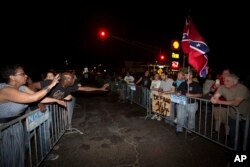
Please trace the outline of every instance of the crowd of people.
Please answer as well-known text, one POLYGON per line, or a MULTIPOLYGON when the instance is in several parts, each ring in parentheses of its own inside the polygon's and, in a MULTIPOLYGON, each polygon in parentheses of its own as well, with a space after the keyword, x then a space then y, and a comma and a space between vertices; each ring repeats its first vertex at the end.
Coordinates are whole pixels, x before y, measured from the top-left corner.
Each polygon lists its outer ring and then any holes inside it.
MULTIPOLYGON (((178 71, 175 78, 166 72, 160 74, 156 71, 152 76, 147 70, 137 81, 129 72, 124 78, 120 76, 120 80, 124 79, 125 83, 132 84, 149 88, 151 100, 154 95, 160 96, 163 94, 175 94, 178 96, 184 96, 190 99, 186 104, 181 104, 171 103, 171 113, 169 118, 154 111, 151 119, 157 119, 159 122, 164 116, 167 123, 176 123, 176 134, 183 132, 183 127, 187 128, 189 133, 195 129, 195 119, 199 104, 193 98, 202 98, 210 100, 210 101, 213 106, 208 106, 211 111, 213 107, 214 130, 215 134, 224 130, 225 135, 229 136, 229 143, 232 148, 235 139, 236 117, 237 110, 233 107, 236 107, 239 111, 239 140, 242 147, 243 137, 246 128, 247 128, 249 132, 249 127, 245 127, 247 118, 249 118, 250 106, 250 96, 248 87, 242 83, 237 75, 231 70, 227 68, 215 75, 209 74, 205 80, 201 81, 193 69, 188 70, 184 68, 178 71), (223 129, 221 129, 221 124, 223 124, 223 129), (128 78, 133 78, 128 81, 128 78)), ((248 134, 248 142, 250 139, 248 134)), ((249 151, 249 143, 247 148, 249 151)))
MULTIPOLYGON (((172 104, 171 118, 165 118, 167 123, 171 123, 176 119, 176 134, 182 133, 184 127, 188 129, 190 134, 195 127, 195 119, 199 104, 191 98, 204 98, 209 99, 214 106, 213 114, 215 122, 214 130, 218 133, 223 123, 226 135, 230 135, 230 141, 234 141, 234 137, 237 117, 235 110, 230 109, 228 110, 227 106, 233 106, 238 108, 240 113, 239 118, 240 131, 244 132, 247 118, 250 110, 250 97, 249 89, 241 83, 238 76, 233 73, 230 69, 225 69, 215 77, 209 75, 203 83, 198 81, 196 71, 183 68, 179 70, 175 77, 164 71, 160 74, 156 72, 152 75, 149 71, 145 71, 144 74, 137 78, 127 72, 125 76, 118 76, 117 82, 127 85, 132 89, 135 85, 144 87, 150 90, 150 99, 155 95, 160 96, 163 94, 175 94, 178 96, 185 96, 192 99, 186 104, 172 104)), ((33 82, 31 77, 27 76, 22 66, 18 64, 4 66, 1 70, 0 97, 0 126, 19 117, 28 111, 27 108, 32 107, 38 108, 42 111, 45 110, 44 105, 47 104, 56 103, 64 107, 66 106, 66 101, 72 100, 72 93, 79 91, 89 92, 96 91, 108 91, 109 84, 107 83, 100 87, 84 86, 78 81, 75 73, 71 71, 67 71, 58 73, 54 70, 48 70, 44 78, 39 81, 33 82)), ((1 151, 0 150, 1 166, 24 166, 19 162, 24 162, 23 152, 25 151, 24 144, 25 138, 24 129, 24 125, 19 122, 1 132, 3 143, 0 143, 1 151), (13 154, 17 159, 10 158, 13 154), (9 149, 11 144, 14 150, 9 149), (11 137, 13 142, 8 142, 11 137), (15 137, 13 140, 13 134, 15 137)), ((155 119, 161 121, 163 117, 158 113, 153 113, 151 119, 155 119)), ((125 99, 128 97, 123 97, 120 99, 125 99)), ((51 159, 56 159, 52 157, 51 159)))
MULTIPOLYGON (((13 120, 19 117, 27 112, 29 107, 32 106, 40 107, 41 112, 44 109, 42 104, 56 103, 63 106, 67 106, 65 102, 71 100, 72 96, 71 94, 76 91, 108 91, 109 83, 105 84, 101 87, 97 87, 83 86, 76 82, 76 75, 72 72, 63 72, 59 74, 56 74, 55 71, 49 70, 47 74, 45 79, 38 82, 32 82, 32 78, 29 78, 26 74, 23 67, 18 64, 10 64, 12 65, 7 65, 1 68, 0 72, 1 72, 0 95, 0 126, 13 120)), ((0 152, 1 163, 0 166, 24 166, 24 162, 25 142, 25 134, 24 130, 25 126, 21 122, 17 122, 17 123, 1 131, 2 142, 0 144, 1 151, 0 152), (14 148, 16 149, 9 149, 14 148)), ((51 156, 51 160, 56 158, 51 156)))

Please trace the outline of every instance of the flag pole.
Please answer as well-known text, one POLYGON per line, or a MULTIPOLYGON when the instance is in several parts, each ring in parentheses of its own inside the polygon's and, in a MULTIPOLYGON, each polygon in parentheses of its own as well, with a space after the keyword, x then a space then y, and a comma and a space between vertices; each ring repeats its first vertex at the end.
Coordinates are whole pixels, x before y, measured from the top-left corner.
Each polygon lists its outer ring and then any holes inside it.
POLYGON ((186 55, 184 53, 183 56, 183 69, 185 66, 185 60, 186 62, 185 58, 186 60, 186 55))
POLYGON ((188 86, 187 89, 187 93, 189 93, 189 82, 190 70, 190 66, 188 64, 188 73, 187 86, 188 86))

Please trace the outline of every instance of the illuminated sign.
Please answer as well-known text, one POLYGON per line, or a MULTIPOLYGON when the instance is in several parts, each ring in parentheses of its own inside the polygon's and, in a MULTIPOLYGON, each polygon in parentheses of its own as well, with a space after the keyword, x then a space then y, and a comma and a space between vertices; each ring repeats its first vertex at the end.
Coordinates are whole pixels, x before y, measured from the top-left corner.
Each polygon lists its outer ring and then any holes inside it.
POLYGON ((176 53, 172 52, 172 58, 179 59, 179 55, 180 57, 179 53, 176 53))
POLYGON ((173 44, 172 44, 174 49, 179 49, 179 42, 178 41, 174 41, 173 44))
POLYGON ((177 61, 172 61, 171 68, 173 70, 178 70, 179 68, 179 62, 177 61))

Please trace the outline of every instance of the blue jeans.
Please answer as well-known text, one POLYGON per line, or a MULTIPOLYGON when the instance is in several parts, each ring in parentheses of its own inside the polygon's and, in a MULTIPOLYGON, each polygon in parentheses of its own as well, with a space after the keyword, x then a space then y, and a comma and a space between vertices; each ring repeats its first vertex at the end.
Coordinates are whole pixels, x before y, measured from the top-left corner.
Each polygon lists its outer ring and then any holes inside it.
POLYGON ((194 130, 195 126, 195 115, 198 108, 198 103, 196 102, 194 103, 190 103, 185 105, 181 104, 177 104, 177 123, 176 130, 177 132, 181 132, 183 131, 183 127, 188 128, 190 130, 194 130))

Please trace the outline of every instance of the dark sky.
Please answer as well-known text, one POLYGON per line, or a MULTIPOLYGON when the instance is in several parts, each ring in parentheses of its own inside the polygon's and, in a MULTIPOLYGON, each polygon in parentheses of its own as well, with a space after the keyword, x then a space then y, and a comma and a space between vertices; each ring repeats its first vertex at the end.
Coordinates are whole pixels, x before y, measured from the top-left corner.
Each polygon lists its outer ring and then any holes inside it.
POLYGON ((209 65, 221 69, 228 66, 233 67, 239 71, 247 71, 247 63, 245 60, 248 56, 247 46, 249 34, 249 30, 247 13, 248 9, 244 9, 244 4, 228 3, 220 6, 216 3, 212 4, 196 4, 196 8, 190 1, 185 4, 182 2, 156 2, 158 1, 146 2, 121 1, 113 2, 92 2, 85 1, 81 3, 35 4, 30 3, 12 4, 7 4, 2 6, 1 22, 2 48, 2 55, 7 57, 7 62, 20 61, 24 63, 31 61, 30 68, 48 68, 62 65, 65 59, 77 67, 84 67, 90 64, 94 64, 103 63, 110 64, 114 63, 119 64, 120 60, 128 60, 145 61, 155 60, 159 48, 168 55, 171 39, 181 39, 185 18, 188 13, 193 17, 193 21, 201 35, 202 35, 210 48, 210 52, 208 53, 209 65), (110 35, 116 36, 129 41, 129 43, 109 38, 103 41, 98 38, 98 32, 100 28, 105 28, 110 35), (158 49, 155 53, 133 45, 134 42, 138 42, 152 46, 158 49), (20 58, 13 59, 14 55, 20 58), (28 60, 28 56, 34 57, 28 60))

